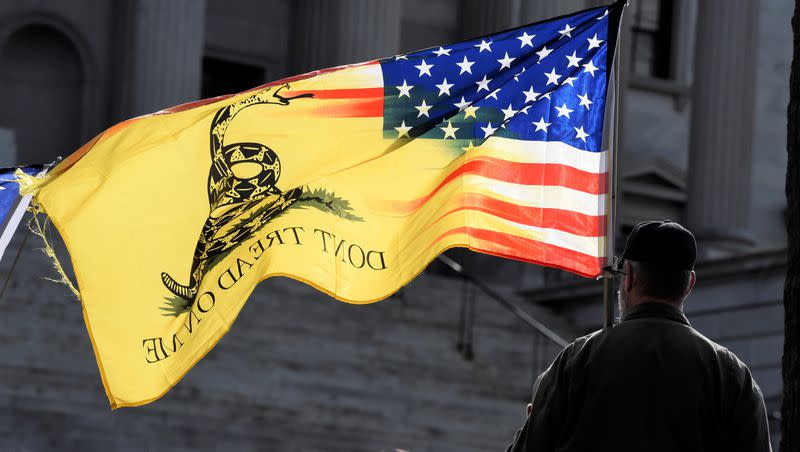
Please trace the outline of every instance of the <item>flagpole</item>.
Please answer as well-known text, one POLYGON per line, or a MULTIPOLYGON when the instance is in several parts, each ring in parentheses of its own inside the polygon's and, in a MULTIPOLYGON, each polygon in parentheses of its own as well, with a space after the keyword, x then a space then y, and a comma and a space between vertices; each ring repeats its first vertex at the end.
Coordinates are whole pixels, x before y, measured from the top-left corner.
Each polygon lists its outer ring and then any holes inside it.
MULTIPOLYGON (((613 126, 610 131, 611 138, 609 147, 608 192, 606 199, 606 255, 607 261, 603 276, 603 329, 610 329, 614 323, 614 279, 609 270, 614 263, 615 241, 616 226, 615 228, 617 185, 617 161, 619 145, 619 132, 620 128, 619 119, 621 92, 621 72, 620 68, 622 56, 622 12, 619 21, 613 61, 613 83, 614 93, 612 119, 613 117, 613 126)), ((627 1, 621 0, 616 3, 623 3, 622 8, 627 7, 627 1)))
POLYGON ((31 234, 31 230, 28 230, 17 252, 10 268, 6 276, 6 278, 0 290, 0 299, 1 301, 7 286, 13 274, 15 268, 20 257, 22 251, 25 247, 26 243, 28 239, 31 234))

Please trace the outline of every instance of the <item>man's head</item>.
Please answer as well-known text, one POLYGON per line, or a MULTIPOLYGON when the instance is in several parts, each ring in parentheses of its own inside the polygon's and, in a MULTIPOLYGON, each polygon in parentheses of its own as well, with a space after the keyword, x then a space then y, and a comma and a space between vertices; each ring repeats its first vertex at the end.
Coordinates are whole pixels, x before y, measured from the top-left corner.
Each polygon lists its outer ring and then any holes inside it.
POLYGON ((621 313, 642 302, 652 301, 668 303, 682 309, 683 301, 695 285, 696 278, 694 270, 696 255, 696 242, 692 233, 677 223, 666 220, 642 222, 635 226, 629 236, 620 263, 622 267, 617 269, 624 275, 619 290, 619 307, 621 313))

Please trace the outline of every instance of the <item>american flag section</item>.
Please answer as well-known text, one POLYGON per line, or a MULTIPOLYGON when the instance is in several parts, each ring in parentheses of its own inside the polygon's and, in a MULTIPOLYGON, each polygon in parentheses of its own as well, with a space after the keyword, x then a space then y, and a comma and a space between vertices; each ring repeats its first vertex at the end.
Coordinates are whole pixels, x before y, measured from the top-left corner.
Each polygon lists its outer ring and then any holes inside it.
POLYGON ((389 144, 386 152, 427 149, 432 154, 448 151, 453 163, 442 172, 434 188, 416 199, 399 201, 383 207, 393 216, 413 216, 424 231, 415 241, 427 243, 428 251, 464 245, 475 251, 567 270, 586 277, 598 277, 606 263, 606 206, 609 153, 602 148, 606 97, 614 35, 621 9, 611 5, 447 46, 441 46, 369 62, 317 71, 274 83, 308 80, 308 87, 290 91, 291 96, 312 92, 318 103, 313 115, 360 121, 367 127, 382 126, 382 141, 389 144))
POLYGON ((486 243, 482 251, 564 269, 589 277, 599 276, 605 261, 605 225, 608 152, 602 149, 609 62, 609 8, 604 7, 458 44, 439 47, 380 60, 384 87, 384 138, 401 140, 436 140, 464 150, 464 163, 447 177, 437 191, 447 184, 460 183, 467 194, 464 208, 481 213, 490 227, 466 228, 460 232, 486 243))

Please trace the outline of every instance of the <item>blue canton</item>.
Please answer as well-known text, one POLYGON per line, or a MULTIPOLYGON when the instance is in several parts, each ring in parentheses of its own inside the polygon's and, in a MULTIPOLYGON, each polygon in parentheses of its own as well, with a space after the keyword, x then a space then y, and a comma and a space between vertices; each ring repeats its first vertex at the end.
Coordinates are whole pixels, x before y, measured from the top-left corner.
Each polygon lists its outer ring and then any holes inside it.
MULTIPOLYGON (((5 225, 16 206, 19 200, 19 185, 16 181, 17 177, 15 174, 16 168, 0 168, 0 225, 5 225)), ((29 175, 38 175, 44 168, 40 165, 26 166, 18 169, 29 175)))
POLYGON ((491 136, 537 141, 560 141, 579 149, 594 152, 601 151, 608 73, 609 7, 602 7, 546 22, 531 25, 473 40, 380 60, 384 82, 384 137, 391 139, 408 140, 414 138, 453 140, 460 145, 477 146, 491 136))

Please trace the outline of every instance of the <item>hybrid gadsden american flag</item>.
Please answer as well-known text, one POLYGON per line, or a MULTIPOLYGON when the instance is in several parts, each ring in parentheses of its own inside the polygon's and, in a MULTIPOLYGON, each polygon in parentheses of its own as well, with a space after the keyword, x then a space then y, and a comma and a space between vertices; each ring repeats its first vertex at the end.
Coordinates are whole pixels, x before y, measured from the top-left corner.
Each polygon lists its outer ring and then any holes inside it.
POLYGON ((569 270, 586 277, 598 276, 605 263, 605 242, 608 153, 601 148, 608 75, 608 8, 600 9, 463 43, 406 54, 351 68, 353 87, 312 91, 317 99, 332 101, 318 108, 315 113, 339 117, 383 117, 384 139, 394 142, 387 147, 387 153, 409 145, 425 149, 431 156, 440 153, 453 157, 438 167, 422 167, 414 179, 384 182, 403 184, 395 199, 371 203, 369 208, 391 215, 425 219, 414 238, 429 243, 431 248, 466 246, 476 251, 569 270))
POLYGON ((271 83, 245 93, 195 102, 123 122, 109 129, 59 164, 41 184, 35 199, 57 227, 70 250, 87 324, 111 406, 141 405, 162 396, 228 331, 257 283, 270 276, 288 276, 307 283, 345 302, 366 303, 383 299, 413 279, 438 253, 455 246, 568 270, 590 278, 598 275, 604 265, 608 154, 602 148, 608 73, 619 6, 595 9, 469 41, 355 65, 327 69, 271 83))

